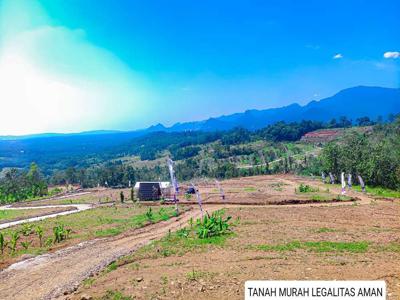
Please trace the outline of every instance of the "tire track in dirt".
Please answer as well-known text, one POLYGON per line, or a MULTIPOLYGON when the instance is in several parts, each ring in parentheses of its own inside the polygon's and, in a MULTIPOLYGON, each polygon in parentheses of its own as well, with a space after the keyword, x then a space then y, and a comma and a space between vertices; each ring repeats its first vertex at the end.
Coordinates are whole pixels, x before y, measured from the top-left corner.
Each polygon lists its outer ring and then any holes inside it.
MULTIPOLYGON (((196 210, 192 210, 183 214, 179 217, 162 222, 139 229, 114 238, 102 239, 98 239, 82 243, 75 246, 64 249, 51 254, 46 254, 14 264, 0 273, 0 299, 53 299, 73 291, 83 280, 101 270, 120 257, 128 254, 147 244, 153 240, 160 238, 170 231, 176 230, 186 225, 190 218, 196 218, 200 216, 200 211, 196 210)), ((218 205, 209 209, 209 211, 215 210, 220 208, 218 205)))

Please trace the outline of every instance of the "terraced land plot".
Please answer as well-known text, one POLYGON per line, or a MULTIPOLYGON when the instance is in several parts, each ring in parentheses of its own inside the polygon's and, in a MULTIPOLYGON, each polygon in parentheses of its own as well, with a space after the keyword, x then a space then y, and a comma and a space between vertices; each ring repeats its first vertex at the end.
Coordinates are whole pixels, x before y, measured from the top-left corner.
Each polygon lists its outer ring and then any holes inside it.
POLYGON ((219 239, 213 239, 199 243, 178 235, 167 235, 162 239, 140 249, 131 255, 119 260, 97 276, 87 279, 74 294, 62 297, 66 299, 79 299, 89 296, 100 299, 243 299, 245 280, 386 280, 388 287, 388 299, 400 299, 400 202, 375 201, 365 205, 307 206, 240 207, 227 209, 226 214, 232 215, 234 221, 240 218, 240 222, 234 226, 232 234, 219 239))

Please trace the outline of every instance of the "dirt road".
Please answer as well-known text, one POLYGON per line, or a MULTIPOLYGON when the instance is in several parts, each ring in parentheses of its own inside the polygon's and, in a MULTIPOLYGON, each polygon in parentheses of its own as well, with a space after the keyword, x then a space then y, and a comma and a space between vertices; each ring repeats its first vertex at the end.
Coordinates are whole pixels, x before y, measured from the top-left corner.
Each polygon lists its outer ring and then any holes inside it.
MULTIPOLYGON (((107 239, 99 239, 82 243, 76 246, 58 251, 54 253, 42 255, 13 265, 7 269, 0 273, 0 299, 52 299, 72 291, 86 278, 102 269, 122 255, 126 255, 153 240, 160 238, 166 234, 171 230, 172 231, 186 225, 189 219, 199 217, 200 213, 198 210, 192 210, 182 215, 177 219, 173 219, 140 229, 115 238, 107 239)), ((216 205, 209 210, 219 209, 216 205)))
POLYGON ((88 204, 68 204, 64 205, 51 205, 39 206, 13 207, 10 205, 4 206, 0 206, 0 210, 24 210, 45 209, 58 208, 60 209, 65 208, 70 209, 65 211, 45 214, 29 218, 13 221, 0 224, 0 229, 4 229, 10 227, 21 224, 38 221, 59 216, 72 214, 87 210, 93 208, 93 206, 88 204), (72 207, 75 210, 71 210, 72 207))

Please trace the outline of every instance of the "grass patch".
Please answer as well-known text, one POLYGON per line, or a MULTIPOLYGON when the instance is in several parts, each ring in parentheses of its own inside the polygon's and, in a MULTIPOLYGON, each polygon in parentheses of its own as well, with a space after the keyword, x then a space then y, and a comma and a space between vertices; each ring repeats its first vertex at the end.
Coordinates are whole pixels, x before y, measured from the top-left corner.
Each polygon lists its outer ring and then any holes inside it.
POLYGON ((283 186, 287 186, 288 184, 281 182, 275 182, 277 183, 273 183, 266 185, 271 188, 275 191, 279 191, 279 192, 283 191, 283 186))
MULTIPOLYGON (((395 190, 379 187, 374 187, 366 186, 366 192, 374 196, 386 198, 400 198, 400 192, 399 190, 395 190)), ((361 187, 359 186, 353 186, 353 189, 359 192, 361 192, 361 187)))
POLYGON ((82 285, 86 288, 90 288, 93 284, 95 282, 95 278, 93 277, 88 277, 90 278, 86 278, 82 283, 82 285))
POLYGON ((311 200, 316 201, 330 201, 332 200, 332 196, 328 195, 312 195, 311 198, 311 200))
POLYGON ((128 259, 134 260, 141 259, 167 257, 175 255, 180 256, 184 255, 186 253, 194 251, 203 251, 207 249, 211 246, 222 247, 225 243, 227 238, 234 235, 232 233, 227 235, 219 236, 214 236, 209 238, 199 239, 193 233, 186 237, 182 236, 179 231, 174 233, 169 234, 165 237, 148 245, 143 247, 133 254, 128 259))
POLYGON ((99 299, 104 300, 133 300, 134 298, 125 295, 121 292, 120 291, 108 290, 105 295, 104 295, 99 299))
POLYGON ((337 195, 335 199, 337 200, 344 201, 348 201, 352 199, 351 197, 344 195, 337 195))
POLYGON ((236 235, 230 231, 230 227, 239 225, 239 221, 235 221, 235 224, 228 223, 230 217, 223 219, 224 210, 214 212, 211 216, 193 221, 192 218, 189 222, 189 226, 181 229, 173 233, 169 232, 166 236, 143 247, 134 253, 121 259, 118 264, 128 264, 143 259, 154 259, 162 257, 177 256, 181 256, 189 252, 198 251, 202 252, 207 250, 211 247, 220 247, 224 246, 227 239, 236 235), (221 228, 220 231, 214 232, 213 228, 214 224, 221 228), (206 231, 214 234, 202 234, 206 231), (216 220, 215 224, 211 220, 216 220))
POLYGON ((254 249, 265 251, 279 251, 277 252, 286 251, 293 251, 299 249, 303 249, 315 252, 342 252, 361 253, 365 253, 368 249, 369 243, 364 241, 360 242, 333 242, 327 241, 311 242, 307 242, 293 241, 285 244, 271 245, 262 245, 250 246, 247 248, 254 249))
POLYGON ((26 211, 22 210, 0 210, 0 219, 1 221, 6 220, 11 220, 16 218, 21 217, 26 215, 26 211))
MULTIPOLYGON (((378 197, 389 198, 400 198, 400 190, 394 190, 386 188, 380 187, 376 187, 366 186, 366 192, 371 195, 378 197)), ((358 192, 362 192, 361 186, 357 185, 353 185, 351 189, 358 192)), ((341 186, 340 184, 336 184, 332 185, 330 184, 326 184, 324 185, 328 188, 333 186, 334 187, 340 188, 341 186)))
POLYGON ((196 281, 203 278, 212 279, 217 275, 217 273, 201 271, 196 271, 194 268, 193 270, 187 273, 186 276, 187 280, 190 281, 196 281))
POLYGON ((330 232, 334 232, 338 231, 332 228, 324 227, 320 227, 322 228, 318 228, 318 229, 314 231, 317 233, 326 233, 330 232))
POLYGON ((311 193, 318 192, 319 190, 319 188, 316 188, 309 185, 304 185, 306 184, 301 183, 298 188, 295 189, 295 192, 298 193, 311 193))
POLYGON ((323 241, 319 242, 305 242, 303 243, 306 248, 316 252, 343 252, 361 253, 365 253, 368 249, 369 245, 368 242, 363 241, 361 242, 336 242, 323 241))
POLYGON ((256 192, 257 190, 257 188, 253 187, 245 187, 243 190, 246 192, 256 192))
POLYGON ((314 201, 322 201, 320 202, 327 201, 337 200, 340 201, 348 201, 352 199, 351 197, 344 195, 338 195, 334 197, 333 195, 327 194, 318 194, 316 195, 311 195, 310 199, 314 201))
POLYGON ((378 251, 389 252, 393 252, 400 253, 400 243, 393 242, 385 245, 379 245, 377 248, 378 251))
POLYGON ((110 228, 101 230, 97 230, 95 233, 96 238, 97 237, 101 237, 114 236, 120 234, 122 231, 123 233, 123 228, 117 227, 115 228, 110 228))
POLYGON ((109 264, 105 270, 106 274, 107 273, 111 272, 117 269, 118 267, 117 263, 116 262, 112 262, 110 265, 109 264))
MULTIPOLYGON (((63 226, 69 229, 68 236, 69 245, 85 240, 89 240, 94 238, 114 236, 128 230, 142 227, 146 225, 162 221, 167 220, 175 215, 175 211, 173 207, 163 207, 151 211, 151 217, 148 209, 144 207, 101 207, 90 210, 84 211, 70 215, 60 216, 39 221, 2 230, 1 231, 5 239, 5 242, 9 243, 14 232, 20 232, 20 236, 17 243, 15 251, 5 249, 3 258, 12 256, 15 257, 28 253, 44 253, 50 250, 54 245, 54 228, 58 226, 63 226), (39 238, 34 229, 40 226, 43 230, 42 241, 42 245, 40 245, 39 238), (26 226, 33 227, 27 233, 26 226), (28 245, 28 249, 25 249, 24 245, 28 245)), ((56 246, 62 245, 63 241, 56 246)))
POLYGON ((0 210, 0 221, 4 222, 9 221, 10 221, 21 218, 27 218, 31 217, 52 212, 51 213, 64 211, 65 209, 44 208, 42 208, 37 209, 31 209, 11 210, 0 210))

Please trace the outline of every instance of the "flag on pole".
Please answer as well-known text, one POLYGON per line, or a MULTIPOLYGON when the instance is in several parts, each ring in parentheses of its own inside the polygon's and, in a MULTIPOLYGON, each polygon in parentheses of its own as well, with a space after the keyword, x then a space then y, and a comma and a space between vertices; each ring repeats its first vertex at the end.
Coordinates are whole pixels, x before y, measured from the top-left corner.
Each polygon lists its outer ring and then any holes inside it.
POLYGON ((174 163, 169 157, 168 159, 168 166, 171 179, 171 184, 173 185, 174 191, 174 200, 176 213, 179 213, 178 206, 178 201, 177 196, 179 192, 179 187, 175 176, 174 167, 174 163))
POLYGON ((346 188, 345 190, 346 186, 345 177, 344 172, 341 172, 341 178, 342 192, 341 192, 343 196, 346 192, 346 188))
POLYGON ((335 180, 333 175, 330 171, 329 173, 331 185, 332 184, 336 183, 335 182, 335 180))
POLYGON ((191 185, 195 192, 198 203, 202 216, 203 218, 203 213, 202 202, 200 194, 198 190, 194 184, 192 182, 191 185))
POLYGON ((352 174, 348 174, 348 183, 347 181, 349 189, 353 188, 352 187, 352 174))
POLYGON ((224 202, 225 198, 225 195, 223 190, 218 180, 215 180, 216 183, 220 193, 221 198, 224 202))
POLYGON ((365 194, 366 191, 364 182, 361 176, 359 175, 358 174, 358 179, 362 189, 362 193, 363 191, 365 194))

